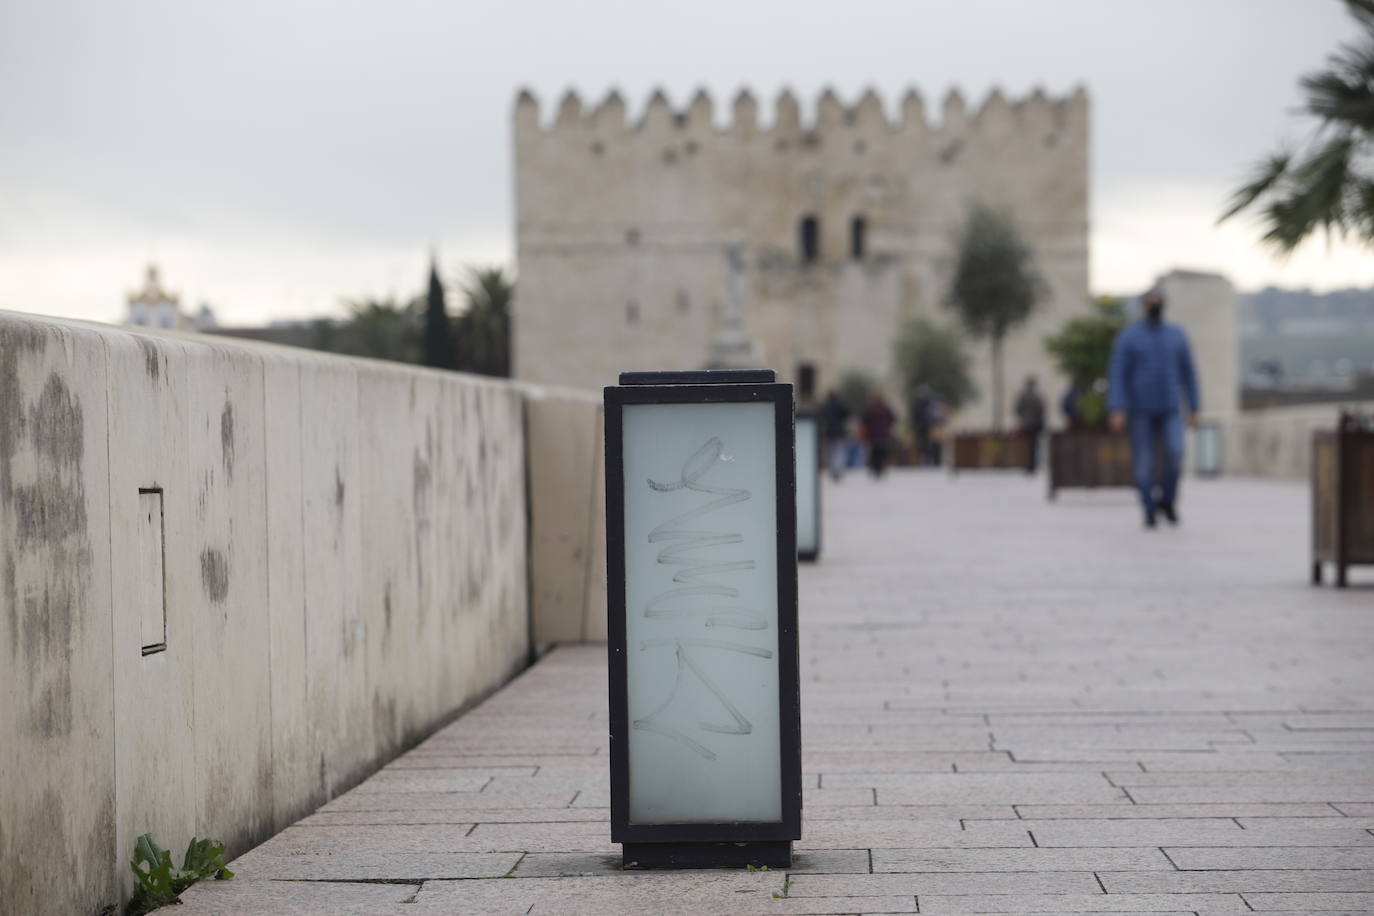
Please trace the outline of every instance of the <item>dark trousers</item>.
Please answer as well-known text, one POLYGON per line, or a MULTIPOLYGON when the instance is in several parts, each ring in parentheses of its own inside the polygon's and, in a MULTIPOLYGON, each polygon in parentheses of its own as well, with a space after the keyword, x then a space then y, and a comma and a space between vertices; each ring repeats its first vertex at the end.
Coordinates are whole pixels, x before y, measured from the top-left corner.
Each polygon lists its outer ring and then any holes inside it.
POLYGON ((1133 411, 1128 414, 1128 431, 1131 443, 1134 477, 1144 510, 1152 513, 1157 505, 1171 505, 1175 502, 1183 455, 1183 420, 1180 412, 1156 413, 1133 411), (1159 489, 1159 499, 1154 498, 1156 483, 1159 489), (1156 467, 1157 453, 1162 466, 1156 467))
POLYGON ((1022 434, 1028 438, 1029 446, 1028 465, 1027 472, 1033 474, 1038 470, 1038 457, 1039 445, 1043 429, 1043 424, 1022 426, 1022 434))
POLYGON ((883 439, 869 442, 868 467, 875 478, 881 476, 887 464, 890 451, 890 440, 883 439))

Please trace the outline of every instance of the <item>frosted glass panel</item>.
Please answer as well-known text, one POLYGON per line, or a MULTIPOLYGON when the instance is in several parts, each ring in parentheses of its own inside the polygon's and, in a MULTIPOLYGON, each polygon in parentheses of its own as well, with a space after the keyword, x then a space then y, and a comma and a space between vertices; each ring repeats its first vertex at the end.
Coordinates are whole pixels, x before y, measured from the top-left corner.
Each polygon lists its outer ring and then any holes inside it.
POLYGON ((1200 424, 1196 430, 1195 438, 1196 462, 1195 466, 1197 473, 1205 475, 1219 473, 1221 468, 1221 450, 1220 429, 1216 424, 1200 424))
POLYGON ((797 547, 799 552, 813 554, 817 551, 819 540, 819 517, 817 501, 818 452, 818 423, 816 417, 798 416, 795 421, 797 509, 797 547))
POLYGON ((781 820, 774 404, 768 403, 626 405, 623 410, 627 686, 629 719, 629 820, 638 824, 781 820))

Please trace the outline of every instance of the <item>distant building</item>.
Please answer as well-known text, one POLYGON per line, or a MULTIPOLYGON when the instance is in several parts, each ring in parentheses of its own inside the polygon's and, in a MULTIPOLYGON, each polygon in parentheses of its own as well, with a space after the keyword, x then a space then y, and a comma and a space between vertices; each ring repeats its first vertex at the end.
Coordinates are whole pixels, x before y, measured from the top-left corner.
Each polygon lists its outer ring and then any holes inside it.
POLYGON ((211 331, 218 327, 217 318, 212 308, 208 303, 202 302, 193 320, 193 324, 196 330, 204 332, 211 331))
POLYGON ((179 295, 169 291, 161 285, 157 266, 150 264, 147 268, 143 287, 126 295, 128 312, 125 323, 130 326, 174 330, 209 330, 215 328, 217 324, 213 310, 207 303, 202 303, 195 315, 191 316, 182 311, 179 295))
POLYGON ((1247 388, 1259 389, 1292 387, 1329 388, 1348 387, 1357 377, 1374 375, 1374 290, 1346 289, 1320 294, 1305 290, 1284 290, 1271 287, 1241 297, 1241 352, 1247 388))
POLYGON ((1347 289, 1321 293, 1270 287, 1240 297, 1240 350, 1244 402, 1247 408, 1307 403, 1336 403, 1374 398, 1374 289, 1347 289))
MULTIPOLYGON (((872 91, 850 107, 827 91, 806 120, 795 97, 785 92, 765 125, 752 94, 740 92, 723 127, 703 92, 682 112, 657 93, 639 120, 627 121, 624 102, 615 92, 590 111, 570 93, 546 128, 534 97, 522 92, 514 110, 517 257, 519 276, 513 308, 515 376, 588 388, 613 383, 624 369, 697 369, 707 364, 726 320, 740 322, 758 359, 790 382, 815 377, 820 393, 857 369, 896 389, 893 340, 903 318, 919 314, 954 320, 944 307, 959 229, 974 199, 1009 212, 1032 248, 1048 294, 1030 322, 1010 334, 1005 345, 1006 377, 1013 383, 1034 372, 1048 389, 1055 372, 1041 341, 1067 318, 1085 312, 1088 295, 1089 104, 1084 91, 1053 99, 1038 91, 1014 101, 995 91, 973 111, 953 92, 933 124, 918 93, 906 94, 894 119, 872 91)), ((991 366, 986 343, 971 348, 975 378, 983 397, 961 415, 965 425, 990 421, 991 366)))
POLYGON ((1240 409, 1240 372, 1238 366, 1237 325, 1237 295, 1231 283, 1222 275, 1185 269, 1175 269, 1157 279, 1156 286, 1166 295, 1166 318, 1181 325, 1189 337, 1201 395, 1203 417, 1210 420, 1229 420, 1240 409))
POLYGON ((126 324, 132 326, 165 329, 183 329, 190 326, 190 322, 181 311, 178 295, 167 290, 161 285, 157 266, 149 264, 143 287, 127 295, 128 314, 126 324))

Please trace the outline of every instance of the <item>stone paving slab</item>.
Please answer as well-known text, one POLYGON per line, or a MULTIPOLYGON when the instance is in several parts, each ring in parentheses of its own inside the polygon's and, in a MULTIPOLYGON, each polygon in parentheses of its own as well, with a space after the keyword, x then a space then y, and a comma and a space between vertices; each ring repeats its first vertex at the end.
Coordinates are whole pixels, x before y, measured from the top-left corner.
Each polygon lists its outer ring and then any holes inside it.
POLYGON ((1022 475, 899 472, 878 483, 856 476, 826 488, 824 555, 801 570, 804 832, 790 871, 623 872, 609 835, 604 646, 560 647, 493 697, 353 790, 236 860, 234 881, 202 883, 186 893, 180 913, 717 913, 764 914, 889 913, 1374 913, 1374 596, 1366 579, 1344 592, 1307 586, 1307 497, 1305 487, 1271 482, 1188 482, 1185 527, 1144 532, 1122 492, 1066 493, 1053 505, 1022 475))
POLYGON ((1244 896, 1247 903, 1254 911, 1305 912, 1320 912, 1328 916, 1337 911, 1352 913, 1374 913, 1374 893, 1321 893, 1303 894, 1281 893, 1249 893, 1244 896))
MULTIPOLYGON (((1262 825, 1246 829, 1233 820, 1184 819, 1155 819, 1076 821, 1063 820, 1028 823, 1027 827, 1040 847, 1226 846, 1374 846, 1374 834, 1361 827, 1343 827, 1340 819, 1332 819, 1332 826, 1307 827, 1289 827, 1279 818, 1269 819, 1262 825)), ((967 831, 976 834, 995 833, 1003 826, 997 822, 967 821, 967 831)))
POLYGON ((456 913, 563 914, 570 916, 600 916, 607 913, 646 913, 691 916, 705 912, 760 916, 806 914, 918 913, 915 895, 869 895, 859 898, 774 898, 783 883, 777 875, 762 874, 747 882, 729 881, 700 873, 684 872, 667 881, 596 877, 531 878, 515 881, 510 887, 493 886, 494 882, 427 882, 416 899, 415 912, 429 910, 456 913))
POLYGON ((1117 894, 1108 899, 1102 894, 1078 895, 1015 895, 971 894, 954 896, 922 895, 920 899, 921 912, 931 914, 1000 914, 1023 913, 1057 914, 1104 913, 1131 913, 1140 916, 1168 913, 1225 914, 1251 912, 1244 898, 1237 894, 1117 894))
POLYGON ((1374 847, 1250 847, 1246 848, 1226 847, 1167 847, 1162 850, 1179 870, 1291 869, 1298 868, 1331 869, 1374 869, 1374 847))
POLYGON ((959 820, 873 820, 856 818, 851 820, 812 820, 807 823, 800 846, 806 848, 856 848, 883 849, 922 848, 929 849, 1034 847, 1034 843, 1025 823, 1014 819, 986 822, 988 826, 976 833, 969 832, 959 820))
POLYGON ((1147 847, 1125 848, 1029 848, 995 849, 969 847, 956 849, 872 849, 871 872, 876 873, 995 872, 1021 872, 1157 870, 1175 871, 1177 867, 1159 848, 1147 847))
POLYGON ((1318 830, 1329 829, 1333 826, 1362 829, 1374 831, 1374 817, 1366 816, 1346 817, 1337 822, 1328 817, 1314 817, 1310 818, 1294 817, 1285 817, 1281 822, 1272 820, 1268 817, 1236 817, 1237 821, 1244 830, 1264 830, 1278 825, 1285 828, 1318 830))
POLYGON ((578 794, 576 789, 502 793, 394 791, 378 790, 366 784, 337 798, 322 807, 321 812, 391 811, 399 810, 490 809, 506 810, 524 808, 568 807, 572 805, 578 794))
POLYGON ((1180 787, 1141 787, 1128 789, 1129 797, 1139 804, 1213 803, 1218 802, 1256 803, 1277 802, 1302 803, 1331 803, 1362 802, 1374 800, 1374 785, 1312 785, 1297 781, 1292 785, 1256 786, 1240 784, 1180 787))
POLYGON ((349 853, 301 853, 293 851, 263 851, 261 847, 240 857, 233 869, 237 873, 241 867, 246 877, 252 880, 337 881, 359 881, 419 883, 428 880, 470 878, 499 878, 513 872, 524 852, 482 853, 426 853, 394 852, 361 843, 349 853))
POLYGON ((1302 803, 1298 804, 1250 804, 1238 803, 1184 805, 1017 805, 1015 811, 1024 820, 1083 820, 1148 818, 1153 819, 1238 819, 1243 829, 1247 819, 1284 818, 1289 822, 1310 826, 1310 820, 1337 818, 1345 816, 1337 807, 1327 804, 1302 803))
POLYGON ((474 824, 522 823, 592 822, 607 825, 609 820, 609 809, 584 808, 546 808, 468 809, 446 806, 438 810, 407 809, 320 811, 297 822, 297 827, 405 824, 459 824, 470 826, 474 824))
POLYGON ((297 825, 289 827, 272 838, 273 850, 279 854, 320 854, 335 855, 357 850, 361 844, 396 853, 411 854, 497 851, 480 848, 468 838, 478 824, 461 824, 419 825, 415 824, 305 827, 297 825))
POLYGON ((950 895, 980 893, 1011 894, 1051 894, 1090 893, 1102 887, 1090 869, 1075 872, 1059 871, 1025 872, 972 872, 877 874, 851 876, 829 875, 797 875, 789 892, 794 897, 847 897, 871 895, 950 895))
POLYGON ((1369 773, 1366 768, 1305 770, 1289 767, 1283 770, 1263 771, 1245 770, 1190 772, 1107 771, 1102 774, 1114 785, 1130 789, 1146 786, 1285 786, 1322 787, 1336 794, 1343 790, 1365 791, 1369 773))
MULTIPOLYGON (((415 896, 420 890, 420 883, 383 883, 269 880, 239 875, 232 880, 202 882, 183 894, 184 905, 168 912, 176 913, 191 912, 208 916, 243 916, 247 914, 269 913, 284 916, 309 916, 332 913, 387 913, 392 905, 398 905, 415 896)), ((399 905, 394 912, 404 912, 407 908, 399 905)))
POLYGON ((924 805, 872 807, 856 813, 851 807, 808 806, 805 811, 805 819, 808 824, 833 820, 852 820, 860 816, 865 822, 886 821, 910 821, 915 822, 931 820, 996 819, 1016 818, 1015 807, 1008 805, 924 805))
POLYGON ((1326 870, 1318 868, 1281 869, 1154 872, 1102 872, 1097 875, 1106 893, 1174 893, 1233 892, 1237 893, 1288 892, 1374 891, 1374 870, 1326 870))

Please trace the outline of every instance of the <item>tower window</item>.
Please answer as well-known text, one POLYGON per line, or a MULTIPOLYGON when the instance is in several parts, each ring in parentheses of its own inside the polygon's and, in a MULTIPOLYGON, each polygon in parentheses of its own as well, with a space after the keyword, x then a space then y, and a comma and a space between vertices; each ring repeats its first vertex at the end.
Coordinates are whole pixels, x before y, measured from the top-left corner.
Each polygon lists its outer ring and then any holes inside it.
POLYGON ((820 251, 819 222, 816 216, 808 214, 801 219, 799 227, 800 255, 802 264, 814 264, 819 258, 820 251))
POLYGON ((865 253, 867 224, 865 216, 857 215, 851 219, 850 236, 850 255, 855 260, 863 260, 865 253))
POLYGON ((628 325, 634 325, 639 322, 640 314, 640 308, 636 301, 631 300, 627 303, 626 312, 626 321, 628 325))

